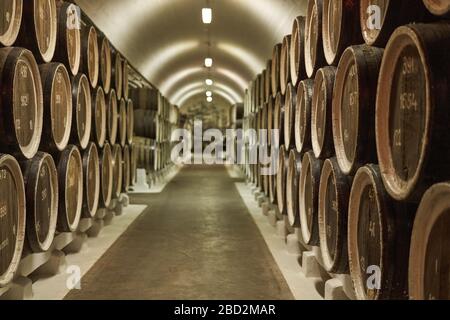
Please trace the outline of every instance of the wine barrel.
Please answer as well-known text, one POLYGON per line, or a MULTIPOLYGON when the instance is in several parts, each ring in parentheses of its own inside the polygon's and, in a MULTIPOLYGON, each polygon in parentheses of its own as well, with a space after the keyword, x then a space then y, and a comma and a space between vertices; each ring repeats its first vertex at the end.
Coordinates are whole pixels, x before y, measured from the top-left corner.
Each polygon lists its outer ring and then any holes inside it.
POLYGON ((287 87, 291 80, 290 73, 290 51, 291 35, 286 35, 283 39, 282 43, 282 47, 280 55, 280 90, 283 95, 287 94, 286 93, 287 87))
POLYGON ((377 163, 375 136, 375 106, 378 77, 384 50, 366 45, 348 47, 344 52, 337 68, 333 99, 332 118, 334 143, 338 163, 341 169, 345 174, 354 175, 359 167, 367 163, 377 163))
POLYGON ((1 89, 0 96, 0 144, 3 149, 13 153, 19 152, 27 158, 32 158, 37 152, 40 142, 42 130, 43 118, 43 108, 42 85, 38 67, 32 53, 26 49, 18 48, 2 48, 0 51, 0 85, 1 89))
POLYGON ((305 17, 299 16, 295 18, 293 25, 292 32, 290 50, 290 71, 291 81, 294 87, 298 86, 299 82, 307 77, 306 75, 304 59, 305 22, 305 17))
POLYGON ((305 67, 306 73, 309 78, 313 78, 318 69, 326 64, 326 63, 323 51, 322 28, 323 0, 308 0, 306 21, 305 22, 305 41, 304 45, 305 49, 305 67))
POLYGON ((276 178, 277 205, 278 205, 279 212, 283 215, 287 215, 286 196, 286 184, 287 170, 289 163, 289 151, 285 149, 284 144, 279 148, 278 155, 278 160, 276 178))
POLYGON ((123 82, 122 80, 123 88, 123 92, 122 96, 126 101, 129 97, 129 72, 128 61, 125 59, 123 59, 123 72, 122 70, 123 76, 123 82))
POLYGON ((93 91, 92 95, 92 99, 93 109, 92 107, 93 114, 91 135, 91 139, 101 148, 104 146, 106 139, 107 134, 106 125, 106 106, 105 95, 103 90, 101 86, 98 86, 96 90, 93 91))
POLYGON ((33 159, 23 161, 21 164, 25 186, 26 204, 26 236, 29 247, 34 253, 44 252, 48 250, 52 244, 56 228, 58 213, 58 180, 56 168, 54 161, 51 155, 43 152, 38 152, 33 159))
POLYGON ((123 170, 122 156, 123 158, 122 148, 117 144, 113 146, 112 151, 112 167, 113 171, 112 180, 112 198, 115 199, 119 198, 120 195, 122 190, 123 170))
POLYGON ((122 192, 126 193, 128 190, 130 186, 131 180, 131 166, 130 153, 130 149, 128 145, 123 146, 123 166, 122 173, 123 171, 122 188, 122 192))
POLYGON ((262 107, 265 102, 264 103, 265 97, 265 84, 266 70, 263 70, 261 74, 259 76, 259 104, 261 109, 262 107))
POLYGON ((58 18, 57 23, 57 37, 55 55, 53 60, 63 63, 73 76, 77 74, 80 68, 81 58, 81 36, 80 31, 81 23, 79 15, 79 8, 74 4, 62 1, 57 1, 57 14, 58 18))
POLYGON ((299 181, 302 163, 301 155, 294 150, 290 150, 289 157, 287 172, 286 187, 286 202, 288 222, 290 227, 296 228, 300 227, 299 200, 299 181))
POLYGON ((100 169, 99 156, 97 148, 95 143, 91 142, 83 153, 82 159, 83 173, 84 192, 83 193, 83 206, 82 213, 83 217, 89 218, 93 218, 96 214, 99 203, 100 191, 100 169))
POLYGON ((77 145, 84 149, 88 146, 91 133, 92 117, 91 110, 92 106, 91 97, 91 93, 88 78, 83 74, 79 74, 72 79, 72 101, 73 109, 71 137, 72 143, 77 145))
POLYGON ((135 88, 130 90, 130 97, 136 105, 136 109, 144 109, 155 110, 155 112, 158 108, 158 92, 156 89, 142 88, 135 88))
POLYGON ((282 44, 279 43, 274 46, 273 51, 272 57, 271 74, 271 85, 272 97, 275 98, 277 94, 280 90, 280 72, 281 52, 282 44))
POLYGON ((107 141, 101 151, 100 158, 100 189, 99 204, 99 208, 105 208, 109 207, 112 198, 113 178, 113 159, 110 145, 107 141))
POLYGON ((334 154, 334 147, 332 127, 332 104, 334 83, 335 81, 336 68, 331 66, 318 69, 314 82, 311 118, 311 134, 312 146, 314 153, 317 158, 324 159, 328 158, 334 154))
POLYGON ((446 182, 434 185, 426 192, 419 206, 415 219, 412 234, 409 261, 409 295, 412 300, 445 300, 449 299, 448 267, 450 242, 450 234, 447 229, 450 224, 450 184, 446 182))
POLYGON ((85 74, 86 74, 93 89, 96 87, 99 79, 99 58, 98 37, 97 32, 95 27, 90 25, 83 25, 81 29, 81 67, 80 71, 85 74))
POLYGON ((279 92, 275 99, 275 104, 273 113, 273 117, 271 142, 272 146, 278 147, 284 143, 284 120, 285 104, 285 100, 283 95, 279 92))
POLYGON ((438 23, 436 24, 414 24, 398 28, 394 33, 385 50, 380 73, 376 106, 376 137, 378 157, 385 185, 390 195, 398 200, 409 200, 418 202, 425 191, 436 182, 450 180, 450 149, 447 144, 450 139, 448 128, 450 117, 448 110, 450 103, 448 92, 450 85, 450 66, 446 52, 450 52, 450 23, 438 23))
POLYGON ((265 97, 264 102, 267 103, 268 103, 270 98, 272 98, 272 93, 271 78, 272 70, 272 60, 268 60, 266 64, 266 74, 264 86, 265 86, 265 97))
POLYGON ((256 77, 255 82, 255 112, 258 112, 262 106, 261 105, 262 101, 261 97, 262 95, 261 93, 262 85, 261 85, 263 80, 262 79, 262 74, 258 74, 256 77))
POLYGON ((112 73, 112 82, 113 80, 112 86, 115 90, 116 91, 117 99, 121 99, 122 98, 123 86, 123 71, 122 58, 119 52, 115 51, 112 56, 113 56, 112 73))
POLYGON ((311 150, 312 146, 311 139, 311 113, 314 83, 314 80, 307 79, 302 81, 298 85, 296 99, 296 106, 294 126, 295 138, 295 144, 297 152, 302 153, 311 150))
POLYGON ((357 170, 350 193, 348 216, 348 247, 350 274, 355 290, 356 298, 366 300, 406 299, 408 295, 407 289, 408 261, 412 222, 414 214, 410 207, 403 203, 396 203, 389 197, 384 188, 379 168, 375 165, 368 165, 357 170))
POLYGON ((450 0, 423 0, 424 3, 426 7, 431 13, 435 15, 442 16, 450 17, 450 0))
POLYGON ((124 147, 127 141, 127 104, 124 98, 120 99, 119 107, 118 120, 119 144, 123 147, 124 147))
POLYGON ((23 17, 20 29, 15 45, 19 47, 24 47, 32 51, 37 61, 42 62, 50 62, 54 55, 56 46, 57 30, 57 12, 55 0, 30 0, 26 1, 23 1, 23 17))
POLYGON ((107 125, 108 139, 111 145, 113 145, 116 143, 118 130, 118 101, 115 89, 111 89, 109 94, 107 98, 107 106, 106 110, 107 110, 106 114, 107 118, 107 125))
POLYGON ((137 147, 135 144, 131 144, 129 145, 130 149, 130 184, 131 186, 135 184, 136 183, 137 167, 138 167, 137 162, 138 161, 137 156, 137 147))
POLYGON ((133 100, 129 99, 127 100, 126 115, 127 121, 126 125, 127 131, 127 142, 130 146, 131 145, 133 141, 134 131, 134 107, 133 100))
POLYGON ((0 187, 2 198, 2 205, 0 211, 0 287, 4 287, 10 283, 18 267, 22 255, 22 251, 24 243, 26 226, 25 198, 24 181, 20 167, 15 158, 9 155, 0 154, 0 187))
POLYGON ((311 151, 304 154, 302 162, 302 169, 300 175, 299 186, 300 220, 301 232, 303 240, 306 245, 319 245, 318 214, 318 203, 319 195, 320 179, 323 163, 321 159, 316 159, 313 152, 311 151))
POLYGON ((363 38, 367 45, 381 47, 385 46, 394 30, 398 27, 406 24, 410 22, 417 22, 427 20, 431 19, 430 18, 422 0, 388 0, 373 2, 373 0, 360 0, 360 22, 363 38))
POLYGON ((48 63, 39 66, 40 74, 42 80, 43 92, 43 116, 44 122, 41 140, 41 149, 51 151, 61 151, 65 149, 70 139, 72 119, 72 106, 71 83, 68 72, 64 65, 60 63, 48 63))
POLYGON ((158 121, 157 116, 155 111, 149 110, 135 109, 134 112, 134 129, 137 136, 144 137, 152 139, 156 139, 157 137, 158 125, 158 121))
POLYGON ((0 44, 3 46, 12 46, 15 42, 19 33, 22 19, 23 0, 3 0, 0 5, 0 15, 1 19, 0 26, 0 44))
POLYGON ((331 273, 346 274, 348 270, 347 230, 347 216, 348 204, 351 186, 351 178, 347 177, 340 169, 336 158, 331 158, 324 161, 320 180, 318 210, 318 217, 320 245, 324 266, 327 271, 331 273))
POLYGON ((269 148, 272 144, 273 121, 274 117, 275 101, 272 97, 270 94, 270 96, 267 105, 267 133, 268 137, 267 138, 269 148))
POLYGON ((323 0, 323 18, 322 33, 324 54, 326 60, 329 65, 337 65, 342 54, 347 47, 351 45, 364 43, 361 33, 360 22, 360 16, 356 13, 360 12, 360 1, 325 0, 323 0))
POLYGON ((77 229, 81 216, 83 201, 83 167, 81 155, 77 147, 73 145, 69 145, 59 156, 59 160, 57 166, 59 191, 57 231, 62 232, 73 232, 77 229))
POLYGON ((285 98, 284 118, 283 123, 284 121, 284 144, 287 149, 290 149, 295 146, 294 123, 295 119, 296 103, 296 91, 292 84, 288 82, 285 98))
POLYGON ((105 35, 100 39, 100 75, 99 79, 105 93, 108 94, 111 87, 111 72, 112 67, 111 56, 111 50, 109 42, 105 35))

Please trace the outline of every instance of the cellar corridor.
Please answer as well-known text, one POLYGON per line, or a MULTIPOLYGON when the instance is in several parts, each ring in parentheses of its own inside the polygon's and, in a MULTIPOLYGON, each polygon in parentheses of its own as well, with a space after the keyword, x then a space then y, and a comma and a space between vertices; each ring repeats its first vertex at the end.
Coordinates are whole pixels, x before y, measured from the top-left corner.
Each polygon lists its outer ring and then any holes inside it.
POLYGON ((259 231, 234 185, 237 180, 230 177, 224 166, 185 166, 160 194, 142 195, 133 196, 131 200, 135 203, 147 204, 148 208, 101 258, 82 279, 81 290, 72 290, 65 299, 245 299, 293 299, 292 295, 259 231))

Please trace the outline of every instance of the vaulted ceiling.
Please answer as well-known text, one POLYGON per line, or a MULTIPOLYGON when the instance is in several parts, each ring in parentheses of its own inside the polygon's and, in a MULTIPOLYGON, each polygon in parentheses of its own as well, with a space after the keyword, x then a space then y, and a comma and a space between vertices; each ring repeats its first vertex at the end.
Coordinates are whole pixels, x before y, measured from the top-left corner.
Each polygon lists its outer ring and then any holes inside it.
POLYGON ((161 91, 173 103, 185 108, 198 102, 200 98, 204 99, 206 88, 205 79, 212 78, 215 84, 210 88, 214 96, 221 96, 215 103, 226 105, 243 101, 244 90, 255 76, 263 70, 275 44, 282 41, 283 36, 291 32, 293 19, 304 12, 307 0, 78 0, 76 1, 85 12, 108 37, 114 46, 124 54, 135 68, 161 91), (202 23, 201 10, 205 6, 213 9, 213 22, 208 25, 202 23), (209 56, 213 59, 213 68, 204 68, 204 59, 209 56))

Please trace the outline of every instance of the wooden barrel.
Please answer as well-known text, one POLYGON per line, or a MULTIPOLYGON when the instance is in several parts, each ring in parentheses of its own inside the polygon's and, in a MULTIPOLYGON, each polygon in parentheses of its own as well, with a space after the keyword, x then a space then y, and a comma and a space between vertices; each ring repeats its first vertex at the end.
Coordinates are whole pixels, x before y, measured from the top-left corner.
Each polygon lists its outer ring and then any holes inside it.
POLYGON ((274 144, 277 148, 284 143, 284 120, 285 104, 285 100, 283 95, 279 92, 276 96, 275 100, 275 104, 273 113, 272 134, 271 139, 272 147, 274 144))
POLYGON ((55 0, 29 0, 27 1, 23 1, 23 17, 19 34, 17 39, 15 45, 19 47, 24 47, 32 51, 37 61, 42 62, 50 62, 54 55, 56 46, 57 30, 57 12, 55 0))
POLYGON ((347 228, 347 217, 348 203, 351 186, 351 178, 347 177, 340 169, 338 164, 336 158, 326 159, 323 165, 320 181, 318 207, 318 216, 320 245, 324 266, 327 271, 333 273, 344 274, 348 272, 347 228))
POLYGON ((3 46, 12 46, 15 42, 19 33, 22 19, 23 0, 3 0, 0 6, 0 44, 3 46))
POLYGON ((95 27, 90 25, 83 25, 81 29, 81 67, 80 71, 87 75, 92 88, 96 88, 99 78, 99 56, 98 39, 97 32, 95 27))
POLYGON ((337 69, 333 99, 332 117, 334 142, 337 160, 341 169, 345 174, 354 175, 359 167, 367 163, 376 163, 375 124, 375 106, 378 77, 384 50, 366 45, 348 47, 343 54, 337 69))
POLYGON ((359 169, 354 179, 350 194, 348 214, 348 248, 350 272, 357 299, 385 300, 390 299, 404 299, 408 297, 407 287, 408 265, 411 231, 414 213, 405 203, 396 203, 389 197, 384 188, 379 168, 375 165, 368 165, 359 169))
POLYGON ((20 167, 15 158, 9 155, 0 154, 0 187, 2 198, 2 205, 0 209, 0 280, 0 288, 8 285, 12 279, 17 269, 22 255, 22 251, 24 243, 26 226, 25 197, 24 182, 20 167))
POLYGON ((449 17, 450 15, 450 1, 448 0, 423 0, 424 3, 426 7, 432 14, 440 16, 444 16, 449 17))
POLYGON ((263 78, 262 80, 262 74, 258 74, 255 81, 255 112, 257 112, 261 109, 262 105, 262 98, 261 100, 262 92, 261 94, 262 87, 263 78))
POLYGON ((282 44, 279 43, 274 46, 273 51, 272 57, 271 74, 271 85, 272 97, 275 98, 277 94, 280 90, 280 70, 281 52, 282 44))
POLYGON ((123 174, 122 185, 122 192, 126 193, 128 190, 130 186, 131 180, 131 166, 130 151, 130 147, 126 144, 123 148, 123 166, 122 170, 123 174))
POLYGON ((100 167, 98 150, 95 143, 91 142, 83 153, 82 157, 83 175, 84 190, 83 195, 83 206, 82 213, 83 217, 90 218, 94 217, 96 213, 99 204, 100 190, 100 167))
POLYGON ((113 173, 112 178, 112 197, 113 199, 117 199, 120 195, 122 191, 123 170, 122 157, 123 155, 121 146, 117 144, 113 146, 112 151, 112 169, 113 173))
POLYGON ((134 131, 134 107, 133 100, 129 99, 127 100, 126 115, 127 122, 126 124, 127 132, 126 134, 127 138, 127 142, 130 146, 131 145, 133 141, 134 131))
POLYGON ((62 1, 57 1, 57 14, 58 18, 56 50, 53 61, 58 61, 64 64, 74 77, 78 73, 81 61, 81 38, 80 29, 81 23, 79 15, 79 8, 74 4, 62 1))
POLYGON ((422 199, 415 218, 412 234, 409 261, 409 295, 412 300, 445 300, 449 299, 448 267, 450 240, 450 234, 447 229, 450 224, 450 184, 446 182, 434 185, 427 191, 422 199))
POLYGON ((152 139, 156 139, 158 130, 158 121, 157 116, 155 111, 150 110, 134 109, 134 129, 137 136, 144 137, 152 139))
POLYGON ((134 143, 129 145, 130 151, 130 184, 131 186, 135 184, 136 182, 137 167, 138 167, 137 163, 138 159, 138 152, 137 154, 138 149, 136 145, 134 143))
POLYGON ((275 104, 275 100, 270 95, 267 105, 267 136, 268 146, 270 147, 272 144, 272 134, 273 124, 275 104))
POLYGON ((286 185, 286 202, 288 222, 290 227, 294 227, 296 228, 300 227, 299 200, 299 180, 301 169, 302 162, 301 155, 294 150, 290 150, 289 157, 287 172, 286 185))
POLYGON ((107 137, 106 120, 106 104, 105 95, 103 90, 101 86, 98 86, 96 90, 93 90, 92 97, 92 105, 93 103, 92 113, 93 117, 92 122, 91 138, 101 149, 104 145, 107 137))
POLYGON ((107 98, 107 108, 106 108, 108 141, 109 141, 112 146, 116 143, 118 131, 118 101, 115 89, 111 89, 109 94, 107 98))
POLYGON ((284 135, 283 133, 284 139, 284 144, 287 149, 290 149, 295 146, 294 123, 295 119, 296 103, 296 91, 292 84, 288 83, 285 97, 284 120, 284 135))
POLYGON ((21 164, 25 186, 26 204, 26 236, 29 247, 34 253, 44 252, 48 250, 52 244, 56 228, 58 213, 58 180, 56 168, 54 161, 51 155, 43 152, 38 152, 34 158, 30 160, 24 160, 21 164))
POLYGON ((334 147, 332 125, 332 104, 334 83, 335 81, 336 68, 331 66, 318 69, 314 82, 311 118, 311 136, 312 146, 315 156, 321 159, 325 159, 333 155, 334 151, 334 147))
POLYGON ((119 142, 122 147, 124 147, 127 141, 127 105, 126 100, 122 98, 120 101, 119 105, 118 124, 119 142))
POLYGON ((287 170, 289 163, 289 151, 285 149, 283 144, 279 149, 278 154, 278 158, 276 178, 277 205, 278 205, 279 212, 283 215, 287 215, 286 196, 286 184, 287 170))
MULTIPOLYGON (((271 204, 277 204, 277 175, 270 175, 269 178, 269 200, 271 204)), ((278 162, 278 157, 275 152, 275 156, 272 152, 271 155, 271 160, 276 166, 278 162)))
POLYGON ((123 88, 123 69, 122 58, 119 52, 115 51, 112 55, 113 59, 112 70, 112 82, 113 80, 112 86, 115 90, 116 91, 117 99, 121 99, 122 98, 123 88))
POLYGON ((316 246, 320 244, 318 224, 318 205, 320 181, 321 174, 323 163, 321 159, 316 159, 313 152, 310 151, 304 154, 302 162, 302 169, 300 175, 299 186, 300 220, 301 232, 303 240, 306 245, 312 245, 316 246))
POLYGON ((72 143, 77 145, 84 149, 87 147, 91 135, 92 111, 91 93, 88 78, 83 74, 79 74, 72 79, 72 101, 73 109, 71 138, 72 143))
POLYGON ((410 22, 419 22, 425 20, 429 20, 430 18, 422 0, 387 0, 374 2, 373 0, 360 0, 360 24, 364 41, 369 45, 379 47, 384 47, 395 29, 410 22))
POLYGON ((272 64, 272 60, 268 60, 266 64, 266 75, 264 84, 265 88, 264 93, 265 91, 265 97, 264 102, 267 103, 268 103, 270 98, 272 98, 272 94, 271 77, 272 71, 271 73, 272 64))
POLYGON ((83 167, 81 155, 77 147, 73 145, 69 145, 59 156, 59 160, 57 165, 59 193, 57 230, 60 232, 73 232, 77 229, 81 216, 83 201, 83 167))
POLYGON ((123 82, 122 80, 123 88, 123 97, 126 101, 129 97, 129 72, 128 61, 125 59, 123 59, 123 82))
POLYGON ((450 149, 447 144, 450 139, 448 128, 450 121, 448 88, 450 87, 450 66, 446 52, 450 52, 450 23, 439 23, 435 24, 414 24, 398 28, 394 33, 386 48, 380 72, 376 108, 376 137, 378 157, 385 185, 390 195, 399 200, 407 199, 418 202, 425 191, 436 182, 450 180, 450 149))
POLYGON ((18 152, 27 158, 32 158, 37 152, 40 142, 42 130, 43 116, 43 108, 42 85, 38 67, 32 53, 26 49, 18 48, 2 48, 0 51, 0 79, 1 83, 0 102, 0 144, 2 148, 14 153, 18 152))
POLYGON ((156 89, 142 88, 135 88, 130 90, 130 96, 131 100, 133 100, 137 107, 137 109, 142 109, 157 110, 158 108, 158 92, 156 89))
POLYGON ((282 47, 280 55, 280 90, 283 95, 287 94, 286 93, 287 87, 291 80, 290 71, 290 53, 291 35, 286 35, 283 39, 282 43, 282 47))
POLYGON ((323 0, 323 23, 322 28, 323 36, 323 46, 325 58, 329 65, 337 65, 341 55, 347 47, 351 45, 365 43, 361 36, 360 21, 360 16, 356 13, 360 12, 360 1, 323 0))
POLYGON ((266 70, 263 70, 261 74, 260 73, 259 86, 260 86, 259 91, 259 104, 261 108, 265 102, 264 103, 265 97, 265 84, 266 70))
POLYGON ((100 41, 100 77, 99 79, 105 93, 108 94, 111 87, 111 75, 112 71, 111 52, 109 41, 104 35, 100 41))
POLYGON ((307 77, 306 75, 304 59, 305 21, 305 17, 299 16, 295 18, 293 25, 292 32, 290 50, 290 71, 291 81, 294 87, 297 87, 299 82, 307 77))
POLYGON ((313 93, 314 84, 314 80, 307 79, 300 82, 298 85, 296 97, 296 106, 294 126, 295 144, 297 152, 302 153, 311 150, 312 146, 311 139, 311 113, 313 93))
POLYGON ((113 178, 113 167, 112 163, 113 163, 112 151, 109 143, 106 142, 100 154, 100 189, 99 204, 99 208, 105 208, 109 207, 112 198, 113 178))
POLYGON ((305 49, 305 67, 306 73, 309 78, 313 78, 318 69, 326 64, 326 63, 323 51, 322 28, 323 0, 308 0, 306 21, 305 22, 305 41, 304 45, 305 49))
POLYGON ((72 104, 71 83, 68 72, 64 65, 60 63, 48 63, 39 66, 43 89, 43 117, 44 121, 40 147, 42 150, 53 151, 61 151, 65 149, 70 139, 72 119, 72 104))

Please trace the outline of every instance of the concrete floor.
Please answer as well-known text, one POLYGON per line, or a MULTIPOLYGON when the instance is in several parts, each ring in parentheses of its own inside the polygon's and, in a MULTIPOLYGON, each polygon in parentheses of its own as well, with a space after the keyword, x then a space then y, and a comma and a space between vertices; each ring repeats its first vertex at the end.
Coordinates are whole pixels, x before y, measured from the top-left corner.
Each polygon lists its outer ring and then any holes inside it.
POLYGON ((132 202, 149 204, 149 208, 143 213, 91 269, 82 279, 81 290, 74 290, 67 295, 66 299, 236 299, 294 299, 272 256, 234 185, 235 179, 230 178, 223 166, 187 166, 169 183, 161 194, 132 196, 132 202))

